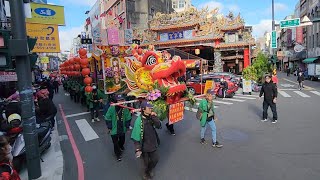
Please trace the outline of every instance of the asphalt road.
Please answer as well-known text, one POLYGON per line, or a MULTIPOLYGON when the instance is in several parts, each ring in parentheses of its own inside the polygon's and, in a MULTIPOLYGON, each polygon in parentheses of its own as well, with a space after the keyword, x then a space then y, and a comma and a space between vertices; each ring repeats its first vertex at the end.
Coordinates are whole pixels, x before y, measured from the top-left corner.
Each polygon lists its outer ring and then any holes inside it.
MULTIPOLYGON (((219 120, 217 124, 218 132, 218 140, 225 146, 221 149, 216 149, 209 145, 200 145, 200 124, 195 118, 195 112, 185 111, 185 119, 175 125, 176 136, 169 135, 165 128, 158 131, 161 141, 161 145, 159 149, 160 160, 156 170, 156 180, 205 180, 209 179, 230 180, 234 179, 241 180, 299 180, 303 179, 310 180, 318 180, 320 176, 320 136, 319 129, 320 125, 319 112, 320 95, 314 93, 315 91, 320 93, 320 89, 311 83, 307 85, 316 88, 311 91, 302 91, 307 97, 303 97, 291 88, 287 90, 283 87, 282 91, 286 92, 290 97, 279 96, 278 107, 279 120, 277 124, 271 124, 271 122, 261 122, 262 101, 257 100, 256 94, 249 99, 240 95, 234 99, 238 101, 218 100, 228 104, 216 103, 219 120)), ((61 145, 64 156, 64 180, 79 180, 78 175, 83 175, 86 180, 110 179, 114 180, 141 179, 141 161, 135 158, 133 144, 127 133, 126 150, 122 162, 116 162, 113 153, 113 148, 111 138, 106 132, 106 125, 104 121, 91 123, 89 114, 82 115, 66 118, 73 137, 68 136, 63 118, 59 112, 58 121, 58 127, 61 140, 61 145), (71 142, 74 137, 76 148, 79 152, 81 163, 71 142), (79 163, 83 165, 83 171, 79 172, 79 163), (80 122, 84 123, 83 126, 76 123, 80 122)), ((70 115, 85 112, 85 108, 70 101, 68 96, 61 92, 55 99, 56 104, 61 104, 65 114, 70 115)), ((280 78, 280 84, 286 84, 291 83, 280 78)), ((210 133, 207 129, 206 138, 210 142, 210 133)), ((273 118, 269 112, 269 119, 273 118)))

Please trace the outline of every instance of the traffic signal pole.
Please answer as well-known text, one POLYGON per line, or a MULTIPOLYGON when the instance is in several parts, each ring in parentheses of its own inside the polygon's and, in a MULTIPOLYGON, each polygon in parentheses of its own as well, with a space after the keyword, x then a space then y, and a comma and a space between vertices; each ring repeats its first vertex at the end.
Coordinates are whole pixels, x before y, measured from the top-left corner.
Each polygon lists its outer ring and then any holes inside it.
POLYGON ((10 0, 11 22, 11 30, 13 38, 10 41, 10 51, 16 62, 16 71, 18 79, 18 88, 20 95, 20 101, 22 112, 21 112, 23 127, 23 133, 25 142, 27 165, 29 179, 35 179, 41 177, 41 172, 40 157, 37 133, 36 132, 36 122, 34 102, 33 98, 32 79, 31 69, 30 64, 30 60, 28 56, 29 52, 29 49, 27 41, 26 27, 25 20, 24 5, 22 0, 10 0))

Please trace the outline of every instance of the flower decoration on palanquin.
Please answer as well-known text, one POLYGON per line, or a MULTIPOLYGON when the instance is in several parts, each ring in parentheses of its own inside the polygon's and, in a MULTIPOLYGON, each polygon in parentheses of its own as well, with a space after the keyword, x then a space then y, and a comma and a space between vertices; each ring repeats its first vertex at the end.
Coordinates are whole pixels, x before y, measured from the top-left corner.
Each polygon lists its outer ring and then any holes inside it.
POLYGON ((147 94, 147 99, 151 101, 155 101, 156 100, 160 97, 161 97, 161 93, 160 90, 156 89, 154 90, 153 90, 147 94))

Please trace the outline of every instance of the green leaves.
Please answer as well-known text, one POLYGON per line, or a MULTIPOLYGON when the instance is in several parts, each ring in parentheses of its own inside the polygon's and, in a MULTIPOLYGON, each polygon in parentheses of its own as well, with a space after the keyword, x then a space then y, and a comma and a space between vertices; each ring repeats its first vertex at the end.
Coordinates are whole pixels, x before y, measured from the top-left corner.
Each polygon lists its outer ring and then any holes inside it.
POLYGON ((264 54, 260 52, 255 60, 251 66, 249 66, 243 70, 243 75, 244 79, 249 80, 253 80, 260 83, 265 73, 271 72, 272 68, 268 61, 268 57, 264 55, 264 54))

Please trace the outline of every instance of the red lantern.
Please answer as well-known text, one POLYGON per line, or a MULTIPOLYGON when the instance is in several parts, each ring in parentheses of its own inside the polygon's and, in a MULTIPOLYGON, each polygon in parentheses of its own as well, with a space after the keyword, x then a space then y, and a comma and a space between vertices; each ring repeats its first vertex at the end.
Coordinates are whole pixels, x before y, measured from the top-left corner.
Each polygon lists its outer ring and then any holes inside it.
POLYGON ((83 59, 81 59, 80 62, 81 65, 88 65, 89 62, 87 58, 83 59))
POLYGON ((93 88, 90 86, 86 86, 85 88, 85 92, 88 92, 89 93, 93 91, 93 88))
POLYGON ((90 85, 92 82, 92 78, 91 77, 87 77, 84 79, 84 83, 87 85, 90 85))
POLYGON ((75 63, 74 58, 72 58, 69 60, 71 65, 73 65, 75 63))
POLYGON ((70 68, 70 70, 75 70, 75 66, 73 65, 71 65, 70 68))
POLYGON ((87 54, 87 50, 83 48, 82 47, 79 51, 79 55, 82 56, 88 55, 87 54))
POLYGON ((81 68, 87 68, 88 66, 89 65, 85 65, 81 64, 81 68))
POLYGON ((83 56, 80 56, 80 59, 84 59, 87 58, 87 55, 83 56))
POLYGON ((75 64, 77 65, 74 65, 75 70, 80 70, 81 66, 79 64, 75 64))
POLYGON ((85 68, 83 69, 82 70, 82 75, 85 76, 90 74, 90 69, 89 68, 85 68))
POLYGON ((80 59, 81 60, 79 57, 75 57, 74 59, 75 63, 80 63, 80 59))

